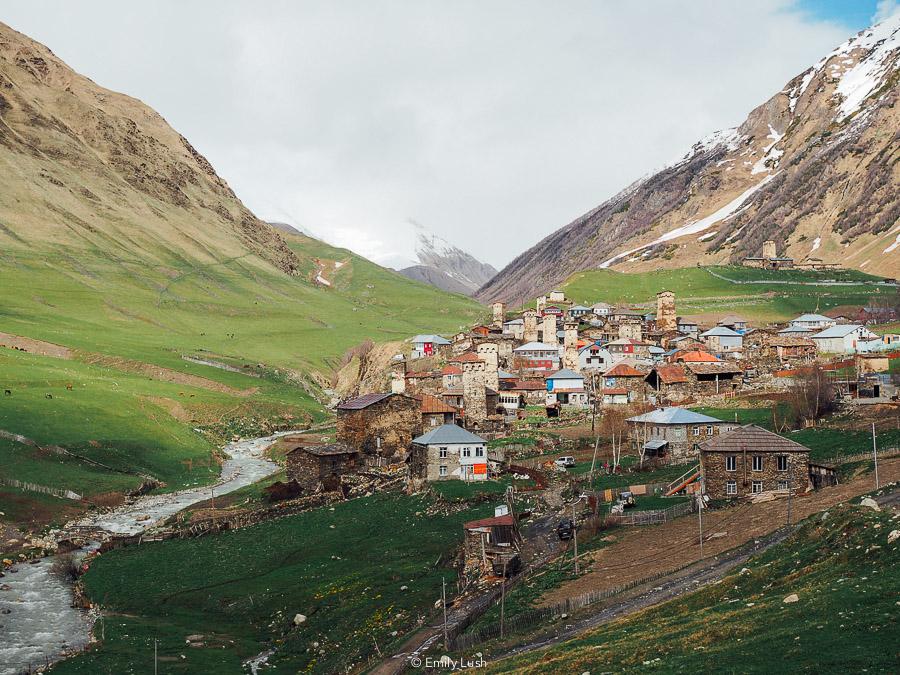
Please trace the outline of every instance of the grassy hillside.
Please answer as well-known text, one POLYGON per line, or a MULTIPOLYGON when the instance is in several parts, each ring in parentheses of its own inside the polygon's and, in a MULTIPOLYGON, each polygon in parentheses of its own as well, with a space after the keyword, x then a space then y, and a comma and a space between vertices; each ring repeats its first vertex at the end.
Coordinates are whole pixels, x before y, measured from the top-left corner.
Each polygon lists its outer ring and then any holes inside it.
POLYGON ((846 505, 807 519, 793 538, 746 563, 747 573, 736 571, 718 584, 593 631, 559 646, 495 664, 493 671, 522 673, 595 672, 708 672, 711 667, 717 672, 765 673, 778 672, 896 672, 898 624, 895 602, 900 592, 900 577, 896 573, 900 552, 897 543, 887 544, 888 533, 897 526, 891 514, 846 505), (795 593, 799 601, 785 604, 784 599, 795 593))
MULTIPOLYGON (((55 444, 111 467, 107 469, 73 459, 8 441, 0 449, 0 478, 13 478, 71 490, 89 497, 139 485, 138 473, 150 474, 173 488, 213 479, 217 468, 208 465, 213 446, 234 433, 247 435, 321 419, 325 413, 312 395, 348 349, 366 340, 402 340, 418 332, 451 332, 481 316, 484 308, 467 298, 444 293, 377 266, 350 253, 301 236, 288 238, 303 268, 299 277, 288 276, 251 260, 232 259, 213 266, 181 261, 158 267, 100 254, 73 257, 62 251, 32 256, 9 252, 0 255, 4 292, 0 302, 0 331, 70 347, 69 358, 46 356, 28 345, 29 352, 0 348, 0 387, 12 395, 0 397, 0 429, 27 436, 41 445, 55 444), (186 361, 186 356, 238 368, 239 373, 186 361), (331 284, 314 283, 318 275, 331 284)), ((38 503, 28 505, 27 493, 0 486, 0 511, 15 513, 32 510, 27 521, 42 522, 48 514, 38 503)))
POLYGON ((839 305, 865 305, 874 298, 896 297, 897 291, 891 287, 872 285, 880 279, 855 270, 820 272, 791 270, 779 272, 732 266, 705 268, 696 267, 632 274, 603 269, 580 272, 571 276, 562 286, 569 298, 575 302, 589 304, 600 301, 612 303, 655 303, 656 292, 665 289, 675 292, 679 315, 737 312, 752 319, 770 321, 783 320, 802 312, 827 309, 839 305), (862 286, 845 286, 822 283, 830 280, 868 283, 862 286))
POLYGON ((423 515, 431 503, 422 496, 383 494, 338 504, 332 511, 324 508, 240 530, 197 539, 167 541, 113 551, 95 560, 84 579, 89 598, 105 607, 105 639, 96 649, 55 666, 56 673, 143 672, 137 655, 153 653, 153 639, 159 639, 160 672, 242 673, 240 662, 274 646, 270 672, 351 672, 379 649, 386 652, 422 617, 429 615, 441 591, 441 578, 455 584, 455 573, 446 562, 462 538, 462 522, 491 513, 491 504, 449 514, 423 515), (188 635, 200 635, 198 647, 185 647, 188 635), (298 612, 309 617, 300 627, 291 623, 298 612))

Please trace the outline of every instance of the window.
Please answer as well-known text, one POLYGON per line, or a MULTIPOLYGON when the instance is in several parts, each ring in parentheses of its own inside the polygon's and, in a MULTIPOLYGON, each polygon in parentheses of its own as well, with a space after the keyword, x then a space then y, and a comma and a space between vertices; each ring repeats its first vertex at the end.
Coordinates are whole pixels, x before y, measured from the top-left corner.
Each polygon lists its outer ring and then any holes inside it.
POLYGON ((438 426, 439 422, 438 418, 436 417, 432 417, 430 421, 430 425, 433 426, 431 427, 438 426))
POLYGON ((706 430, 706 434, 710 436, 713 434, 713 426, 711 425, 707 425, 706 430))
POLYGON ((442 459, 446 459, 448 456, 448 448, 446 447, 440 447, 439 450, 439 458, 442 459))
POLYGON ((777 471, 788 471, 788 455, 778 455, 777 458, 777 471))
POLYGON ((726 471, 736 471, 736 455, 726 455, 725 460, 725 465, 726 471))
POLYGON ((737 495, 737 484, 736 480, 730 480, 726 482, 726 495, 737 495))
POLYGON ((467 447, 463 449, 462 454, 463 457, 471 457, 471 448, 467 447))
POLYGON ((763 470, 763 457, 760 455, 754 455, 752 458, 752 471, 759 472, 763 470))
POLYGON ((448 474, 448 467, 445 465, 440 465, 439 468, 439 475, 443 477, 447 476, 448 474))
POLYGON ((700 427, 698 426, 694 426, 692 429, 692 434, 695 436, 699 436, 700 434, 700 427))
POLYGON ((475 456, 478 457, 483 457, 484 455, 484 448, 482 447, 476 447, 475 452, 475 456))
POLYGON ((778 483, 778 490, 788 490, 788 481, 786 480, 779 480, 778 483))
POLYGON ((762 481, 757 480, 751 482, 751 493, 757 494, 762 492, 762 481))

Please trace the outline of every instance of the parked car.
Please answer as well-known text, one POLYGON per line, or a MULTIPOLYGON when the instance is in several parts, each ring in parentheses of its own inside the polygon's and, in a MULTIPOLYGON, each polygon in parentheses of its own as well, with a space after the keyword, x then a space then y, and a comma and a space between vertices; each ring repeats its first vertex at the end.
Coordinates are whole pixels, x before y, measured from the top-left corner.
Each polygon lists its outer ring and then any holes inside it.
POLYGON ((559 523, 556 529, 557 534, 559 539, 565 541, 573 538, 575 530, 574 522, 570 519, 562 519, 559 523))
POLYGON ((563 456, 555 460, 555 465, 565 468, 573 468, 576 464, 576 459, 572 456, 563 456))

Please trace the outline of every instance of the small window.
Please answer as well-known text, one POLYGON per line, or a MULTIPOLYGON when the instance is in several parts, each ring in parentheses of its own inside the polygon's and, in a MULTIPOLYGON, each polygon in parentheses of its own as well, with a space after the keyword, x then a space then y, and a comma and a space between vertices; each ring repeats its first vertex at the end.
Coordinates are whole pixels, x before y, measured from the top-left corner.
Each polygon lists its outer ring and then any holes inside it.
POLYGON ((751 493, 756 494, 761 493, 763 489, 762 485, 762 481, 757 480, 751 482, 751 493))
POLYGON ((478 457, 483 457, 484 455, 484 448, 480 447, 476 447, 475 452, 475 456, 478 457))
POLYGON ((730 480, 726 482, 726 495, 737 495, 737 484, 736 480, 730 480))
POLYGON ((446 447, 440 447, 439 450, 439 457, 440 459, 444 459, 448 457, 448 448, 446 447))
POLYGON ((438 418, 434 417, 432 417, 430 421, 430 425, 433 426, 431 427, 438 426, 439 422, 438 418))
POLYGON ((779 480, 778 483, 778 490, 788 490, 788 481, 786 480, 779 480))
POLYGON ((471 448, 467 447, 463 449, 462 456, 465 457, 471 457, 471 448))
POLYGON ((761 472, 763 469, 763 457, 760 455, 754 455, 752 458, 752 471, 757 472, 761 472))
POLYGON ((725 465, 726 471, 736 471, 736 455, 726 455, 725 460, 725 465))
POLYGON ((710 436, 713 434, 713 426, 711 425, 707 425, 706 430, 706 434, 710 436))
POLYGON ((692 430, 692 434, 695 436, 699 436, 700 434, 700 427, 698 426, 694 426, 692 430))
POLYGON ((441 465, 439 468, 439 475, 443 477, 448 475, 448 467, 445 465, 441 465))
POLYGON ((788 455, 778 455, 777 458, 777 471, 788 471, 788 455))

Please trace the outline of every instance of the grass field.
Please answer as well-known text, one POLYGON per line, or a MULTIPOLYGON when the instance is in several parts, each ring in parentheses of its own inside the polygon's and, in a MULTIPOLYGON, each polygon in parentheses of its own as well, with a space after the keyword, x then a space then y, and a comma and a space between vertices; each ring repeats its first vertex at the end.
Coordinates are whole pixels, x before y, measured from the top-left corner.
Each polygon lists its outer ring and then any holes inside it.
POLYGON ((900 592, 900 577, 896 573, 900 552, 896 544, 887 545, 887 534, 897 526, 890 513, 847 506, 831 509, 827 517, 818 515, 808 518, 794 537, 746 563, 747 573, 733 572, 723 582, 600 628, 561 645, 495 664, 494 672, 536 673, 625 672, 719 672, 761 673, 784 672, 896 672, 898 624, 895 602, 900 592), (783 602, 792 593, 800 598, 793 604, 783 602))
POLYGON ((462 540, 462 522, 491 514, 491 504, 446 515, 423 515, 430 502, 423 497, 381 494, 226 533, 193 540, 173 540, 114 551, 96 559, 84 578, 88 595, 105 608, 105 640, 97 649, 60 664, 53 670, 60 673, 114 673, 147 672, 143 656, 152 656, 154 639, 159 639, 160 672, 242 673, 240 662, 270 647, 278 648, 266 673, 342 672, 376 653, 375 643, 384 651, 433 610, 444 576, 452 587, 457 577, 447 563, 452 551, 462 540), (186 636, 201 634, 203 647, 186 647, 186 636), (298 627, 291 623, 298 612, 309 618, 298 627))
POLYGON ((655 303, 656 292, 667 288, 675 293, 679 314, 687 315, 711 313, 738 313, 758 322, 784 320, 803 312, 820 311, 839 305, 866 305, 874 297, 896 297, 896 288, 873 285, 859 286, 823 285, 824 280, 876 282, 879 278, 854 270, 828 272, 796 271, 775 272, 735 266, 709 268, 726 279, 715 276, 704 268, 688 268, 633 274, 605 270, 591 270, 573 274, 563 285, 566 295, 575 302, 588 305, 601 301, 612 303, 655 303), (802 284, 772 283, 777 281, 806 282, 802 284), (734 281, 751 283, 730 283, 727 279, 734 281))
MULTIPOLYGON (((377 341, 405 339, 419 332, 450 332, 481 317, 483 308, 472 300, 411 281, 348 252, 300 236, 287 238, 304 263, 303 276, 289 277, 237 258, 206 266, 175 260, 159 267, 94 252, 76 259, 62 251, 39 256, 8 252, 0 253, 0 272, 4 291, 0 303, 0 331, 61 345, 73 351, 69 359, 0 348, 0 386, 12 392, 0 400, 0 429, 32 438, 40 445, 54 444, 111 468, 105 469, 12 443, 0 446, 0 478, 14 478, 91 495, 133 487, 141 482, 136 474, 151 474, 172 489, 215 479, 218 468, 209 461, 215 445, 234 434, 247 436, 322 420, 325 411, 313 395, 348 349, 368 339, 377 341), (237 367, 258 376, 185 361, 185 355, 237 367), (319 269, 326 269, 330 286, 311 284, 319 269)), ((0 511, 23 496, 0 487, 0 511)), ((29 510, 22 504, 9 512, 29 510)))

